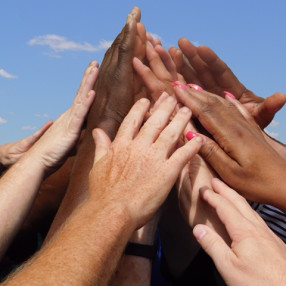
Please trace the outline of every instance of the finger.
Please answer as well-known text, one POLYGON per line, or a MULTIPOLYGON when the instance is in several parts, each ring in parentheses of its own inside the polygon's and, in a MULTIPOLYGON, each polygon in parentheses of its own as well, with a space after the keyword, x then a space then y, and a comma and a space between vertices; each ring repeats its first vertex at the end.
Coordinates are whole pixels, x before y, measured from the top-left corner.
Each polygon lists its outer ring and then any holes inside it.
POLYGON ((97 128, 92 131, 92 134, 96 148, 95 146, 95 152, 94 165, 103 157, 107 154, 108 151, 111 144, 110 138, 108 136, 102 129, 97 128))
POLYGON ((176 66, 169 53, 160 45, 156 45, 155 48, 155 50, 159 55, 165 67, 170 74, 172 79, 172 81, 176 81, 178 79, 177 74, 176 66))
POLYGON ((90 71, 90 75, 87 78, 85 84, 82 88, 80 93, 76 96, 74 103, 70 110, 68 111, 69 115, 69 119, 68 129, 72 134, 74 133, 78 134, 81 128, 89 110, 94 100, 95 96, 95 91, 93 90, 92 89, 97 79, 99 70, 95 67, 94 69, 90 71))
POLYGON ((161 95, 150 110, 150 113, 152 113, 156 110, 158 109, 158 108, 161 104, 169 95, 165 92, 164 91, 161 95))
POLYGON ((137 32, 135 46, 134 56, 138 58, 139 58, 142 62, 145 57, 146 47, 146 40, 147 42, 146 35, 146 30, 143 24, 139 23, 137 23, 137 32))
POLYGON ((208 189, 203 189, 205 190, 200 189, 200 195, 208 204, 214 208, 219 218, 224 225, 229 235, 232 240, 236 240, 238 235, 244 233, 248 231, 248 229, 252 228, 252 224, 249 223, 249 221, 232 202, 212 190, 208 189))
POLYGON ((124 70, 127 66, 128 68, 132 67, 132 60, 134 56, 135 44, 136 43, 137 25, 135 20, 131 20, 127 26, 126 27, 122 41, 119 43, 118 48, 118 65, 117 65, 119 70, 124 70))
POLYGON ((134 7, 132 10, 131 14, 132 16, 136 21, 136 22, 140 22, 141 18, 141 11, 139 7, 134 7))
POLYGON ((228 271, 232 261, 236 258, 230 247, 226 244, 222 237, 219 236, 214 230, 207 226, 199 224, 194 227, 193 233, 198 242, 207 254, 211 257, 220 273, 224 273, 227 269, 228 271))
POLYGON ((165 127, 168 123, 177 103, 175 98, 171 96, 168 96, 159 106, 145 123, 141 129, 137 137, 136 136, 136 140, 144 140, 145 144, 150 145, 156 140, 161 132, 165 127))
MULTIPOLYGON (((208 47, 198 47, 197 50, 198 54, 203 61, 207 64, 208 68, 211 72, 212 75, 217 83, 221 88, 220 90, 216 90, 210 86, 207 88, 218 94, 222 95, 222 90, 226 90, 232 93, 239 99, 246 89, 240 82, 227 65, 208 47)), ((203 83, 207 85, 206 81, 203 83)))
POLYGON ((98 77, 99 71, 99 70, 96 64, 97 62, 94 61, 86 71, 84 75, 84 77, 82 81, 81 86, 75 98, 74 103, 80 103, 88 93, 89 91, 93 89, 96 81, 98 77))
POLYGON ((80 93, 82 89, 85 85, 86 80, 89 76, 91 72, 94 68, 99 68, 99 65, 97 61, 92 61, 87 69, 85 70, 83 78, 79 88, 78 93, 80 93))
POLYGON ((150 106, 150 102, 147 98, 142 98, 135 103, 127 115, 124 119, 119 129, 115 139, 114 141, 117 141, 123 138, 132 140, 137 134, 139 130, 142 125, 145 115, 148 110, 150 106))
POLYGON ((148 61, 151 68, 151 69, 158 79, 169 79, 171 82, 172 80, 171 76, 170 74, 166 68, 162 60, 159 55, 150 42, 147 42, 146 49, 146 56, 148 61))
POLYGON ((232 159, 217 143, 206 136, 204 136, 204 141, 199 153, 203 158, 219 175, 225 182, 230 183, 235 186, 237 177, 240 181, 240 178, 238 172, 240 169, 240 167, 236 160, 232 159), (231 176, 231 182, 228 180, 231 176), (234 177, 233 174, 237 174, 234 177))
POLYGON ((254 123, 255 121, 252 116, 248 111, 239 101, 234 98, 233 98, 226 93, 225 98, 225 99, 233 104, 240 112, 247 121, 254 123))
POLYGON ((156 101, 165 89, 165 85, 161 83, 151 70, 138 59, 134 57, 133 62, 133 66, 135 70, 142 79, 147 88, 150 92, 152 96, 154 101, 156 101))
POLYGON ((214 191, 226 199, 234 205, 240 212, 244 217, 250 220, 256 220, 257 218, 256 214, 250 206, 246 199, 240 195, 234 190, 228 186, 222 181, 217 178, 213 178, 215 179, 212 179, 212 186, 214 191))
POLYGON ((209 72, 207 64, 203 61, 197 51, 197 48, 193 45, 191 43, 188 39, 184 38, 183 38, 179 40, 179 45, 183 53, 187 58, 189 62, 196 72, 197 76, 199 80, 203 85, 204 86, 206 86, 208 90, 210 90, 214 92, 216 91, 217 84, 214 78, 210 72, 209 72))
POLYGON ((170 177, 175 179, 178 178, 179 174, 186 164, 197 154, 199 150, 202 145, 202 139, 200 136, 195 138, 176 150, 167 161, 166 165, 167 171, 169 167, 170 168, 168 172, 170 177))
POLYGON ((184 130, 191 117, 191 111, 190 109, 186 107, 182 107, 176 114, 174 118, 161 133, 154 146, 159 150, 164 153, 166 157, 169 157, 184 130))
POLYGON ((264 102, 259 105, 259 108, 256 116, 255 117, 256 121, 262 129, 269 125, 273 119, 276 113, 285 105, 286 101, 286 95, 282 93, 275 93, 275 94, 265 99, 264 102))
POLYGON ((184 78, 184 82, 185 81, 189 83, 193 83, 199 85, 201 85, 201 83, 198 78, 196 73, 192 66, 190 64, 188 60, 181 50, 176 48, 172 48, 168 51, 171 52, 171 56, 176 66, 177 72, 181 74, 184 78))

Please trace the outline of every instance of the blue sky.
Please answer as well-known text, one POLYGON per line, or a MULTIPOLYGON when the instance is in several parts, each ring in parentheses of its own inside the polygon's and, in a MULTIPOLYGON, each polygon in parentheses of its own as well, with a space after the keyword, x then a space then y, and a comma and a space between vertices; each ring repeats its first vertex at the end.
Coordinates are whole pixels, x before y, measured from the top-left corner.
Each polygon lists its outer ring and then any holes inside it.
MULTIPOLYGON (((30 135, 50 119, 54 120, 71 105, 80 83, 84 70, 92 60, 101 61, 107 48, 122 28, 128 15, 135 5, 142 9, 142 22, 148 31, 159 36, 165 48, 176 46, 179 38, 184 37, 197 44, 209 46, 229 65, 240 80, 251 90, 260 96, 267 97, 276 92, 286 93, 286 1, 244 1, 209 0, 199 1, 138 1, 124 0, 120 1, 58 0, 41 1, 37 0, 2 0, 0 12, 0 33, 1 43, 0 66, 0 144, 17 141, 30 135)), ((267 131, 279 140, 286 143, 286 107, 277 114, 267 131)))

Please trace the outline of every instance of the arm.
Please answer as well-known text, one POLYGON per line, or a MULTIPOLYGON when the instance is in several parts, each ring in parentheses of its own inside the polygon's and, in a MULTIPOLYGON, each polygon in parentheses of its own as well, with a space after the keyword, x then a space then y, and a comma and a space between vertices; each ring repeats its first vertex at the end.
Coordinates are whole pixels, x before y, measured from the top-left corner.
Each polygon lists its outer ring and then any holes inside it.
MULTIPOLYGON (((129 286, 135 285, 140 286, 150 285, 151 280, 152 264, 152 259, 150 258, 135 255, 131 255, 123 254, 122 258, 115 274, 111 285, 122 286, 124 285, 129 286)), ((138 230, 134 232, 128 242, 135 243, 141 245, 146 245, 153 246, 155 242, 157 228, 159 216, 158 212, 147 224, 138 230)))
POLYGON ((179 138, 191 116, 191 112, 185 108, 181 109, 169 124, 170 117, 176 107, 176 100, 169 96, 162 102, 160 106, 141 128, 142 123, 150 104, 146 98, 137 101, 123 122, 113 143, 102 129, 97 129, 93 132, 96 146, 94 164, 89 176, 89 196, 73 213, 62 227, 34 258, 12 277, 8 279, 4 285, 22 285, 26 283, 30 285, 37 285, 42 281, 48 284, 57 285, 106 285, 110 280, 117 266, 127 242, 133 231, 146 224, 154 215, 166 198, 180 171, 186 163, 193 155, 197 153, 201 145, 201 139, 195 139, 173 152, 179 138))
POLYGON ((216 212, 218 216, 226 228, 232 242, 230 246, 226 244, 222 238, 211 228, 201 224, 194 227, 194 234, 198 241, 204 249, 212 258, 218 270, 224 279, 227 285, 284 285, 286 277, 285 267, 286 263, 286 248, 284 243, 269 229, 265 223, 256 212, 252 210, 247 201, 216 178, 212 183, 214 191, 208 190, 201 190, 201 195, 204 201, 210 205, 216 212))
POLYGON ((0 213, 2 218, 0 229, 0 237, 1 243, 0 252, 0 256, 2 256, 13 238, 26 218, 34 201, 41 183, 47 174, 48 174, 64 161, 66 157, 78 139, 83 121, 95 96, 94 92, 89 93, 95 82, 98 72, 95 63, 86 71, 82 85, 75 99, 74 105, 51 126, 52 122, 49 123, 50 127, 34 145, 30 150, 25 153, 5 174, 0 181, 0 213))

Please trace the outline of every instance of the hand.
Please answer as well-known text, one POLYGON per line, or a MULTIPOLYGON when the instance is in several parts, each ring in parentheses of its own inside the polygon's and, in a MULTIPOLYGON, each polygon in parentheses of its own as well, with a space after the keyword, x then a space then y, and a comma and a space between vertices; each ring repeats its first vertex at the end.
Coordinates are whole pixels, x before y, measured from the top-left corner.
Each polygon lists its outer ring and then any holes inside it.
POLYGON ((183 74, 188 83, 195 83, 201 85, 206 90, 219 95, 223 96, 223 91, 231 92, 247 109, 254 118, 261 128, 265 127, 271 122, 274 117, 275 113, 279 111, 284 105, 286 101, 286 95, 281 93, 277 93, 265 99, 257 96, 243 85, 237 78, 226 64, 208 47, 195 47, 185 38, 179 40, 180 49, 190 63, 186 63, 183 59, 179 60, 181 54, 173 50, 172 53, 176 58, 175 62, 180 63, 178 67, 178 71, 183 74))
POLYGON ((75 98, 74 103, 70 109, 60 116, 33 147, 31 151, 34 155, 35 159, 40 161, 46 171, 49 171, 62 164, 71 149, 72 149, 79 138, 81 133, 81 128, 90 107, 95 97, 95 93, 92 89, 96 81, 98 73, 98 62, 93 62, 85 72, 80 88, 75 98))
POLYGON ((96 127, 102 128, 108 134, 111 139, 114 139, 116 133, 122 121, 129 111, 134 102, 134 94, 138 93, 141 86, 134 74, 132 63, 133 56, 137 56, 142 59, 145 57, 145 52, 146 32, 144 26, 139 23, 141 13, 139 8, 134 8, 131 15, 128 16, 127 23, 121 32, 114 41, 112 45, 106 53, 102 64, 100 68, 100 75, 94 88, 96 92, 97 96, 88 117, 87 132, 88 140, 92 141, 91 131, 96 127))
POLYGON ((4 166, 5 168, 9 167, 19 160, 23 155, 26 152, 37 142, 50 126, 51 126, 52 122, 48 122, 39 130, 31 136, 14 143, 10 143, 0 146, 0 165, 4 166))
POLYGON ((168 53, 161 45, 156 45, 154 48, 151 43, 147 41, 146 50, 146 56, 149 67, 145 65, 138 59, 134 57, 133 64, 134 68, 138 74, 139 74, 147 88, 149 92, 151 100, 155 102, 165 90, 169 95, 174 95, 172 83, 178 79, 175 65, 173 61, 168 53))
POLYGON ((250 207, 246 200, 239 195, 233 190, 217 179, 214 179, 212 183, 214 191, 208 190, 201 191, 201 196, 216 212, 218 216, 226 228, 232 242, 229 247, 220 236, 213 230, 209 227, 204 225, 198 225, 193 229, 194 234, 198 241, 204 249, 211 257, 227 285, 284 285, 286 277, 285 269, 286 261, 286 246, 267 226, 260 216, 250 207))
POLYGON ((214 140, 205 136, 205 141, 200 151, 200 155, 207 161, 223 180, 231 186, 236 188, 243 196, 252 201, 270 204, 278 207, 284 209, 286 204, 285 191, 285 182, 284 178, 286 162, 279 155, 266 141, 258 125, 253 121, 249 122, 232 103, 216 95, 203 91, 199 92, 189 88, 184 90, 175 86, 175 91, 178 98, 181 102, 192 110, 193 116, 197 118, 206 130, 210 133, 214 140))
POLYGON ((174 148, 187 123, 190 119, 191 114, 190 110, 184 108, 179 111, 172 121, 168 124, 170 117, 174 110, 177 103, 174 97, 168 96, 155 111, 142 127, 143 119, 151 103, 146 99, 142 99, 137 101, 123 122, 113 143, 111 143, 107 135, 101 129, 96 129, 94 133, 96 146, 95 161, 89 177, 90 185, 89 190, 91 199, 100 200, 107 204, 112 203, 116 205, 120 205, 123 212, 134 222, 135 228, 139 228, 148 222, 165 200, 168 194, 176 180, 181 169, 199 149, 201 144, 201 138, 193 140, 173 153, 174 148))

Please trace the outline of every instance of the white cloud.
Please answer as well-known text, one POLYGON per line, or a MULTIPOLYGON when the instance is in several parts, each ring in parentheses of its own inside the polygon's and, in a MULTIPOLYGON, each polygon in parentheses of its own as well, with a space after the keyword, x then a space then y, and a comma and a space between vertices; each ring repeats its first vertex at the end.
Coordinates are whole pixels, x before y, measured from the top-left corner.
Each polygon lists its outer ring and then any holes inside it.
POLYGON ((273 127, 274 128, 278 126, 279 126, 279 122, 278 122, 274 120, 273 119, 269 125, 269 127, 273 127))
POLYGON ((6 120, 1 117, 0 118, 0 124, 6 124, 7 122, 7 120, 6 120))
MULTIPOLYGON (((110 41, 102 40, 97 46, 93 46, 93 45, 87 42, 82 43, 78 43, 73 41, 68 40, 67 38, 62 36, 51 34, 47 35, 44 35, 36 37, 29 41, 28 44, 32 46, 35 45, 47 46, 51 48, 51 50, 55 52, 72 51, 98 52, 99 51, 108 49, 111 46, 112 42, 110 41)), ((56 56, 53 54, 48 54, 50 57, 51 55, 56 56)))
POLYGON ((163 40, 162 37, 157 34, 148 32, 152 37, 154 40, 158 40, 157 39, 161 41, 163 44, 163 40))
POLYGON ((198 41, 195 41, 191 43, 194 45, 194 46, 199 47, 200 45, 198 41))
POLYGON ((35 114, 35 117, 42 118, 49 118, 49 115, 47 114, 35 114))
POLYGON ((38 128, 34 126, 24 126, 20 129, 23 130, 35 130, 38 128))
POLYGON ((271 137, 277 139, 279 137, 279 133, 275 132, 270 132, 267 130, 263 130, 271 137))
POLYGON ((3 69, 0 69, 0 76, 1 76, 8 79, 13 79, 17 78, 17 76, 10 74, 3 69))

